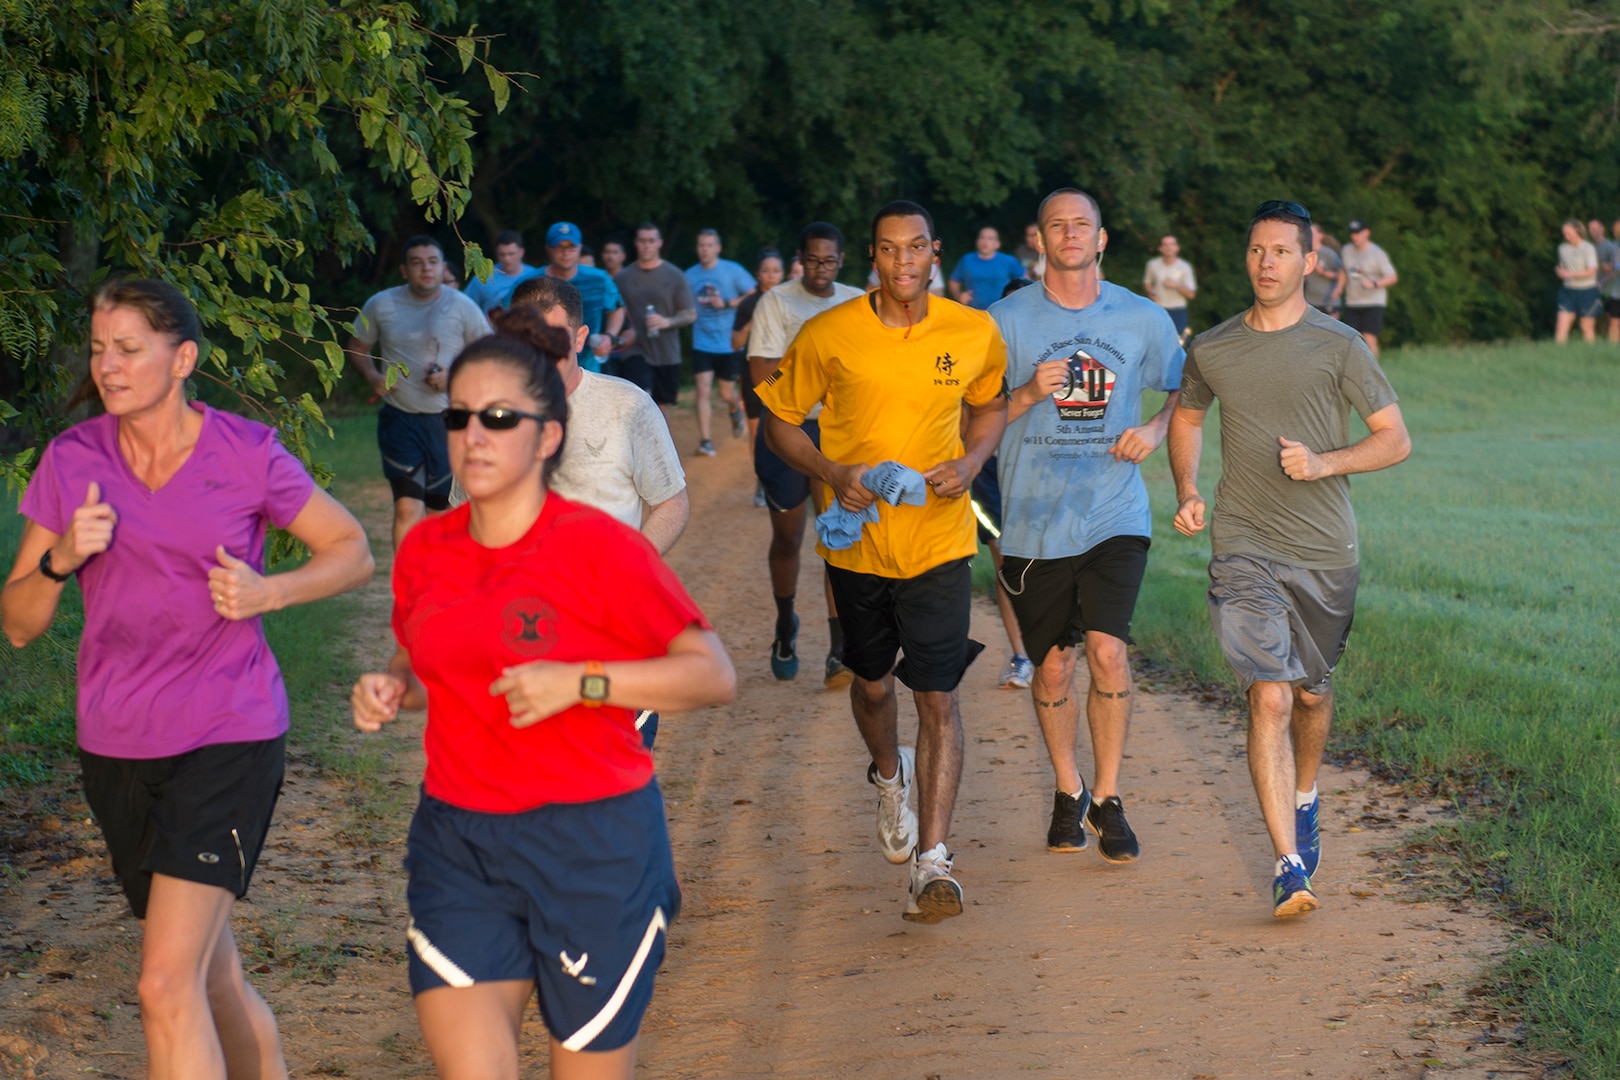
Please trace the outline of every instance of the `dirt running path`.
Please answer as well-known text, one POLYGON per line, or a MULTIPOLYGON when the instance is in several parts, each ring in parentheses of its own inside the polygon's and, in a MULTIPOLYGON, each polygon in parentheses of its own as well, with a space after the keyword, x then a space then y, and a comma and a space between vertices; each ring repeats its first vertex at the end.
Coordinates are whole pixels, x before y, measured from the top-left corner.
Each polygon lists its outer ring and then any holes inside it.
MULTIPOLYGON (((717 458, 687 460, 694 521, 671 561, 731 648, 741 681, 735 705, 667 719, 659 744, 660 769, 686 899, 643 1038, 640 1074, 650 1077, 867 1076, 916 1080, 1097 1073, 1132 1078, 1383 1077, 1534 1075, 1506 1060, 1496 1032, 1468 1019, 1462 1008, 1483 964, 1506 945, 1506 927, 1485 913, 1414 898, 1407 868, 1378 856, 1441 811, 1411 804, 1359 773, 1328 769, 1323 777, 1325 847, 1318 914, 1281 924, 1269 916, 1270 860, 1242 754, 1242 727, 1181 694, 1142 688, 1125 775, 1128 808, 1145 850, 1138 864, 1112 867, 1090 852, 1058 856, 1043 850, 1052 781, 1027 695, 994 688, 1006 643, 989 600, 976 603, 975 634, 990 647, 962 685, 968 759, 951 842, 969 907, 963 917, 929 928, 901 921, 905 873, 877 855, 865 757, 843 694, 823 690, 814 670, 826 649, 818 563, 808 549, 801 589, 803 676, 778 684, 765 665, 773 614, 765 575, 766 513, 751 506, 752 479, 745 446, 728 439, 717 458)), ((400 810, 378 818, 306 763, 296 764, 250 899, 238 906, 237 935, 279 1019, 294 1075, 382 1078, 430 1074, 404 983, 402 837, 420 762, 415 721, 385 735, 400 810)), ((113 885, 70 774, 34 803, 0 807, 0 952, 0 1076, 145 1075, 134 989, 138 933, 113 885)), ((386 637, 386 594, 379 577, 356 635, 373 664, 386 637)), ((344 493, 386 537, 381 485, 344 493)), ((531 1019, 525 1075, 545 1076, 543 1029, 531 1019)), ((677 446, 696 445, 689 411, 676 421, 677 446)), ((916 730, 906 701, 901 731, 916 730)))

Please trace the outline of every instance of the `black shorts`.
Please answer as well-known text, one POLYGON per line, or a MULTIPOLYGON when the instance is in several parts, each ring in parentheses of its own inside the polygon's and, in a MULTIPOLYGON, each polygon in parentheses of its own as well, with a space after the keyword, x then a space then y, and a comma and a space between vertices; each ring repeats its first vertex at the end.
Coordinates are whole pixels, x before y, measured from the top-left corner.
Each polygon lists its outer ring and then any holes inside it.
POLYGON ((1615 319, 1620 318, 1620 297, 1610 297, 1605 300, 1604 304, 1605 314, 1611 319, 1615 319))
MULTIPOLYGON (((768 445, 765 435, 765 424, 761 423, 755 431, 754 466, 770 510, 781 513, 793 510, 803 505, 811 495, 811 481, 774 452, 768 445)), ((815 420, 805 420, 800 427, 818 448, 820 443, 819 422, 815 420)))
POLYGON ((763 416, 764 408, 755 388, 751 381, 745 377, 742 381, 741 390, 744 410, 746 418, 757 421, 763 416))
POLYGON ((430 510, 448 509, 451 479, 445 422, 441 413, 410 413, 384 403, 378 413, 377 438, 382 458, 384 475, 389 481, 394 499, 408 498, 422 501, 430 510))
POLYGON ((1376 336, 1382 334, 1385 308, 1381 306, 1345 306, 1341 311, 1342 320, 1346 325, 1362 334, 1376 336))
POLYGON ((971 482, 970 494, 975 513, 977 535, 980 543, 987 546, 999 540, 1002 521, 1002 499, 998 475, 998 460, 996 455, 992 455, 971 482))
POLYGON ((828 566, 829 578, 844 637, 844 663, 857 676, 869 682, 880 681, 893 671, 900 681, 916 692, 949 692, 956 689, 964 672, 985 646, 969 637, 971 601, 971 560, 963 558, 935 567, 913 578, 887 578, 828 566), (896 667, 896 657, 904 650, 904 656, 896 667))
POLYGON ((280 793, 284 772, 285 736, 265 741, 215 744, 170 757, 150 759, 112 758, 80 750, 81 771, 86 797, 106 840, 113 867, 136 918, 145 919, 153 873, 228 890, 238 898, 245 896, 280 793))
POLYGON ((620 358, 620 376, 642 388, 660 405, 673 405, 677 404, 680 385, 680 365, 651 365, 642 354, 630 353, 620 358))
POLYGON ((1138 536, 1119 536, 1104 540, 1081 555, 1049 560, 1033 560, 1004 554, 999 577, 1010 599, 1025 642, 1027 655, 1039 665, 1051 649, 1079 645, 1087 631, 1097 631, 1131 644, 1130 629, 1134 608, 1146 567, 1150 539, 1138 536))
POLYGON ((694 373, 712 371, 717 379, 725 381, 737 381, 740 364, 747 364, 742 352, 717 353, 698 350, 692 352, 694 373))

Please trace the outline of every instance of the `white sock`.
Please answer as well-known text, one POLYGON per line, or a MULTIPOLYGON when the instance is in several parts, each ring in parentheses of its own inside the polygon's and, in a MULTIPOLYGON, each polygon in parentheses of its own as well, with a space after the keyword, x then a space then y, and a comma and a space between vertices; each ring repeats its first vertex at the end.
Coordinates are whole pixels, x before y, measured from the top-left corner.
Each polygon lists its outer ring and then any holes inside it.
POLYGON ((1309 792, 1302 792, 1296 791, 1295 798, 1296 810, 1308 808, 1312 803, 1316 802, 1318 795, 1318 788, 1314 783, 1309 792))
POLYGON ((1087 790, 1083 783, 1081 786, 1076 792, 1071 793, 1071 797, 1078 801, 1084 796, 1087 790))
POLYGON ((1304 866, 1301 858, 1296 854, 1289 854, 1282 856, 1276 860, 1274 871, 1274 876, 1279 876, 1284 872, 1284 863, 1292 863, 1302 874, 1304 871, 1304 866))
POLYGON ((950 859, 944 843, 939 843, 929 850, 920 852, 917 856, 918 861, 930 860, 940 862, 949 862, 950 859))
POLYGON ((903 769, 903 763, 897 766, 896 774, 892 777, 884 778, 879 770, 877 777, 878 782, 885 785, 892 785, 898 783, 903 769))

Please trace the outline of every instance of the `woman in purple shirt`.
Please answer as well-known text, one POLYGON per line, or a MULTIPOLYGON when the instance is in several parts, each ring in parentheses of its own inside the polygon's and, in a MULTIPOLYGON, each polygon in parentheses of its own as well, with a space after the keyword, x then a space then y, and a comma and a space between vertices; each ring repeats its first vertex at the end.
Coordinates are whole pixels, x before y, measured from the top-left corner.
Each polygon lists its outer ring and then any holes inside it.
POLYGON ((269 428, 188 400, 184 386, 199 357, 200 324, 192 305, 174 285, 129 279, 106 284, 95 297, 91 316, 90 375, 107 413, 74 426, 49 443, 19 508, 28 521, 0 600, 0 621, 12 645, 22 647, 49 629, 66 581, 76 575, 84 598, 85 624, 79 651, 77 731, 86 796, 106 839, 115 872, 143 929, 139 998, 152 1078, 286 1077, 275 1016, 245 979, 228 920, 234 899, 245 894, 280 789, 288 708, 281 676, 261 630, 261 613, 330 596, 365 583, 373 568, 367 539, 356 519, 316 485, 269 428), (312 557, 293 571, 262 575, 266 530, 283 527, 308 547, 312 557))

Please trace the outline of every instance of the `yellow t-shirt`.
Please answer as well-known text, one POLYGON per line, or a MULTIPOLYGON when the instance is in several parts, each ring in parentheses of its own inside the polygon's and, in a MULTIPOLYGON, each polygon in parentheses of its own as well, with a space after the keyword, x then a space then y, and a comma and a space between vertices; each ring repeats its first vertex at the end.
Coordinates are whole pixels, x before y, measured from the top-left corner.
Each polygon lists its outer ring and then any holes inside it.
MULTIPOLYGON (((888 327, 878 318, 867 294, 808 319, 784 355, 779 371, 759 386, 761 400, 778 418, 797 426, 818 402, 826 402, 820 421, 822 454, 835 463, 873 466, 891 459, 923 473, 964 453, 961 431, 962 404, 985 405, 1003 391, 1007 347, 989 314, 937 296, 929 299, 927 317, 909 329, 888 327)), ((861 540, 849 549, 833 552, 818 544, 818 551, 833 567, 890 578, 909 578, 956 559, 973 556, 978 548, 969 497, 939 498, 930 491, 925 506, 891 506, 879 499, 879 522, 864 527, 861 540)))

